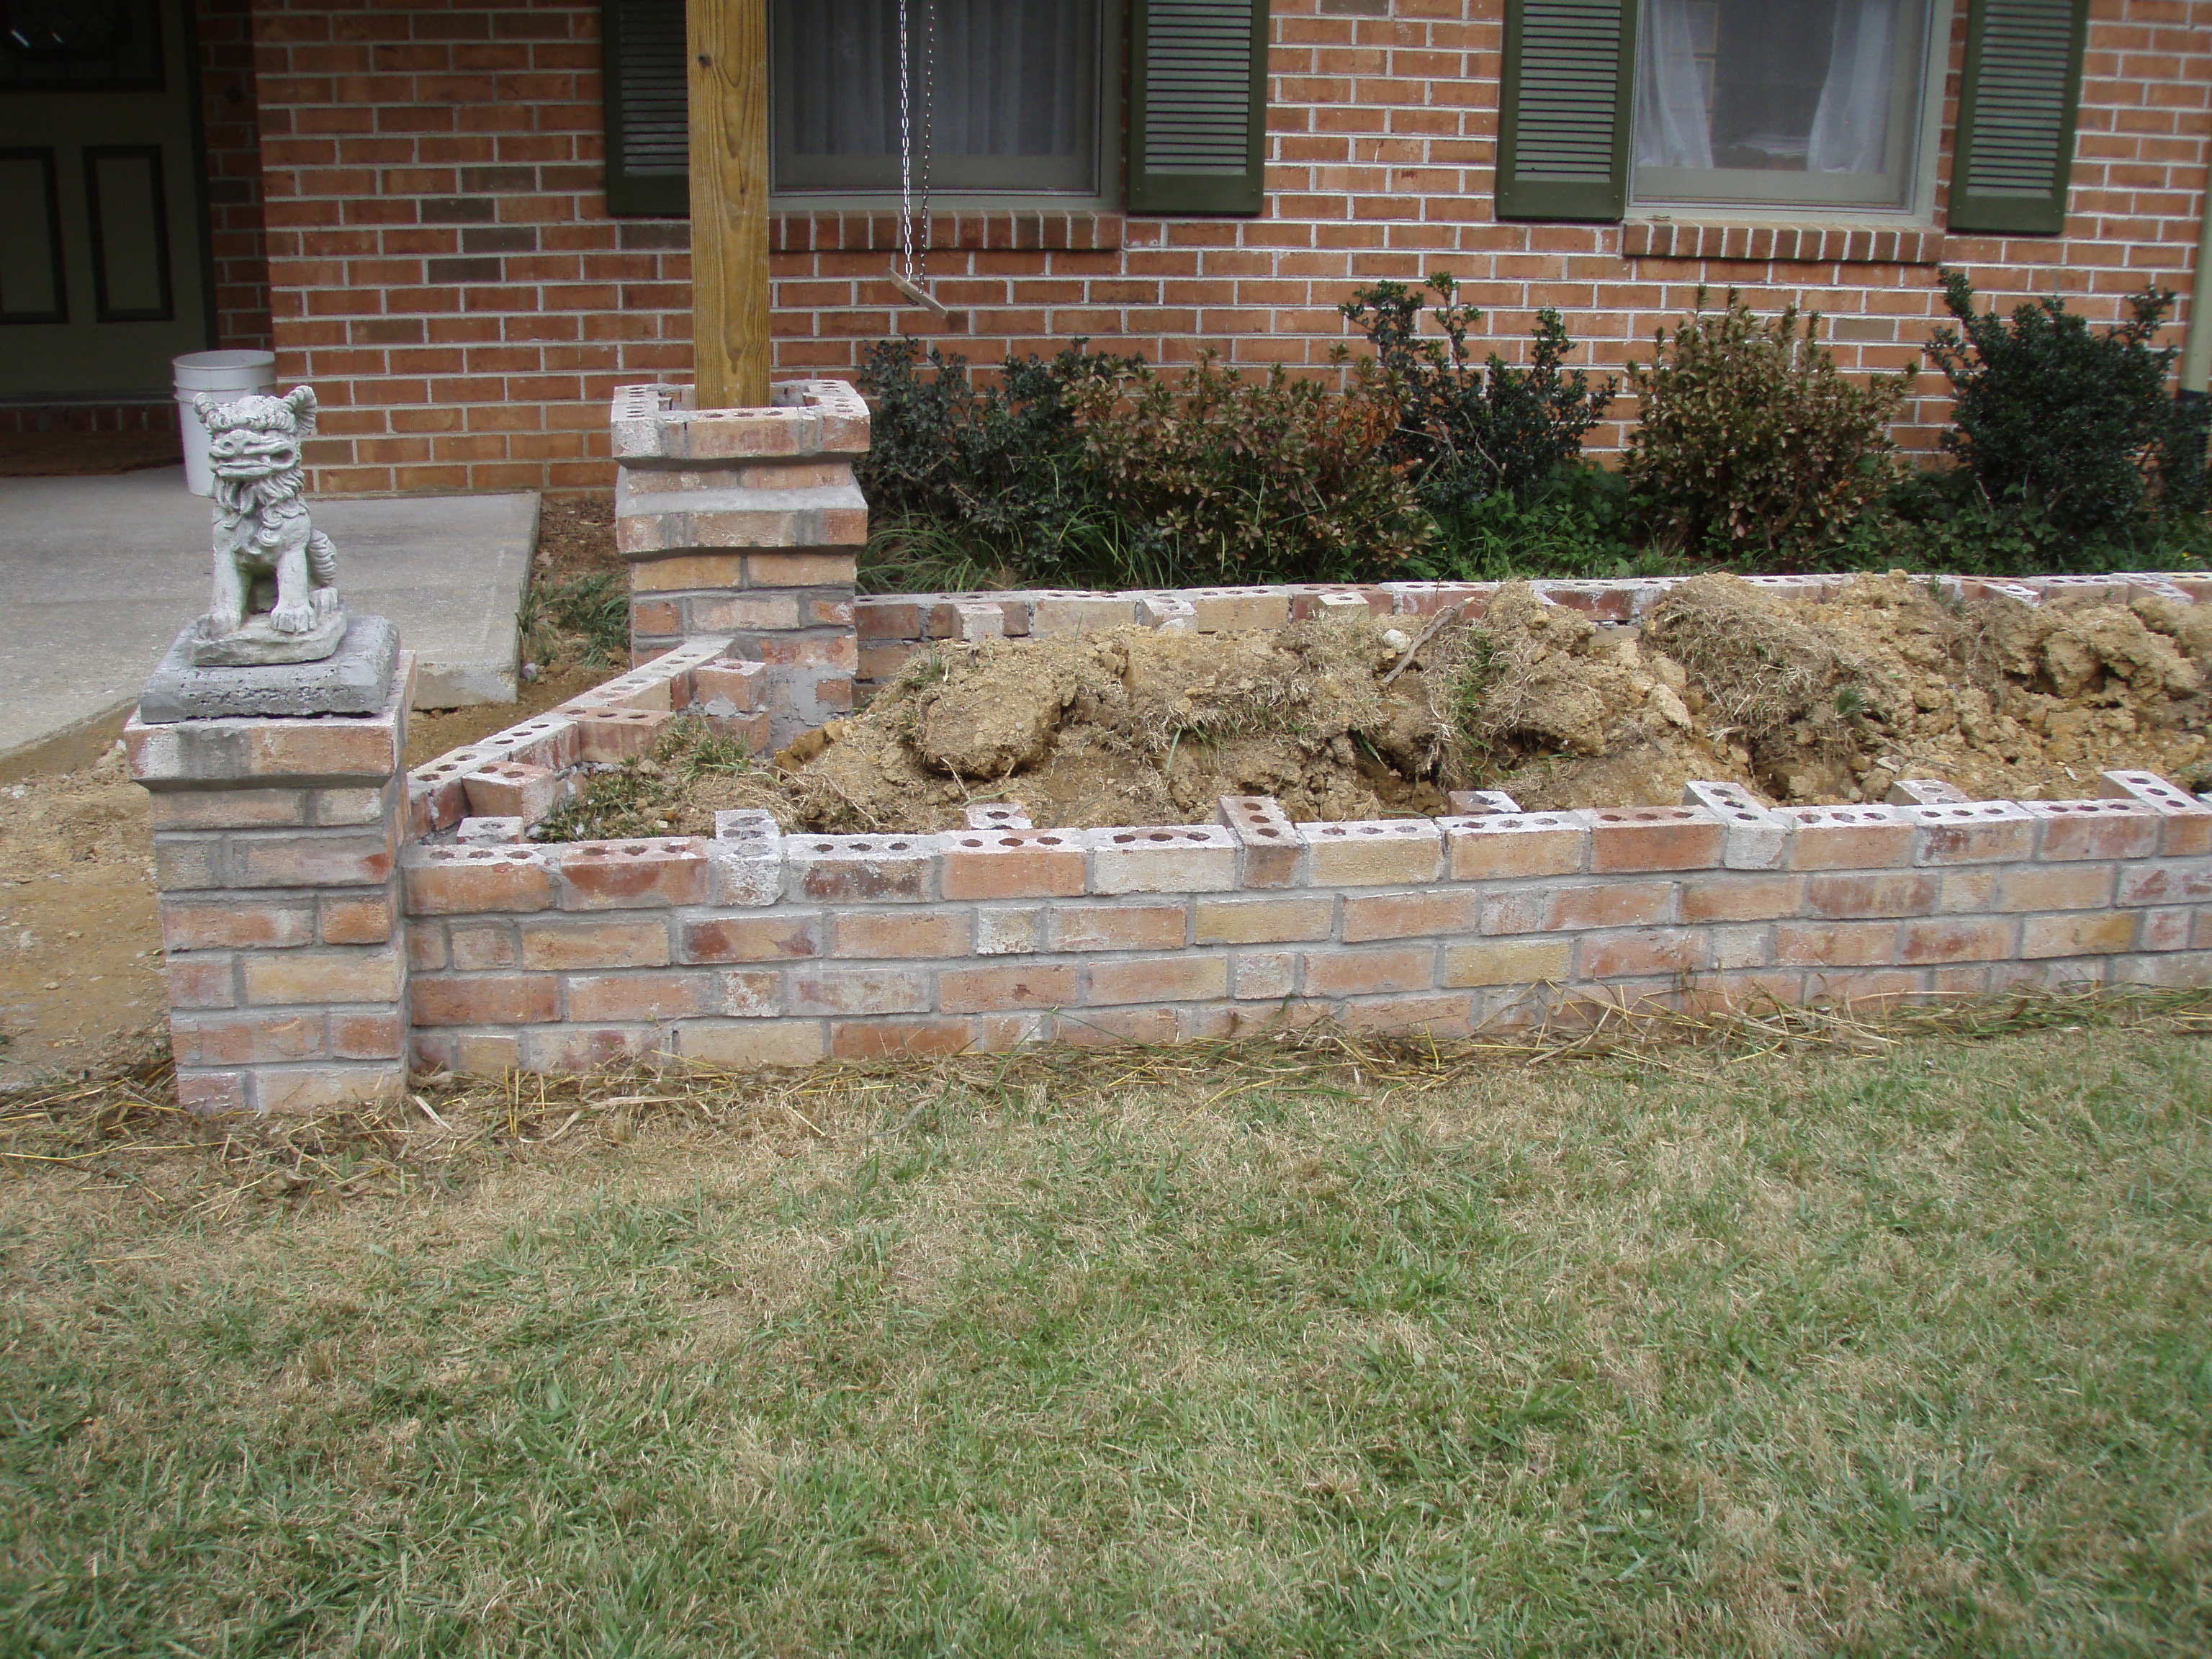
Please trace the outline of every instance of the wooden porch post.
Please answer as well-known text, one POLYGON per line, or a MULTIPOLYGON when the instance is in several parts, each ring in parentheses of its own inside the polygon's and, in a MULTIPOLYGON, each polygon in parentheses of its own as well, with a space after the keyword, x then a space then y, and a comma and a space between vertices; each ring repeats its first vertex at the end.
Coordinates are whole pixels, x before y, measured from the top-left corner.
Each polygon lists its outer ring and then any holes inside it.
POLYGON ((769 170, 767 0, 687 0, 690 215, 693 266, 696 406, 701 410, 768 404, 770 367, 768 209, 769 170))

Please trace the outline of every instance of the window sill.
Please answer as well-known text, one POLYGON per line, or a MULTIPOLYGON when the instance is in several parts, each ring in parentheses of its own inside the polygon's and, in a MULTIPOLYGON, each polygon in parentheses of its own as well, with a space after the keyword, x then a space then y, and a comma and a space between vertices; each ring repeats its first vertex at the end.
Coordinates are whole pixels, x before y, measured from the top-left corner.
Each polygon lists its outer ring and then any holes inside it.
POLYGON ((1765 262, 1935 264, 1943 260, 1946 237, 1942 230, 1922 227, 1885 228, 1866 226, 1740 222, 1687 222, 1670 219, 1627 220, 1621 229, 1623 258, 1662 258, 1765 262))
MULTIPOLYGON (((1048 251, 1115 251, 1122 246, 1125 218, 1120 213, 1080 210, 1019 210, 933 214, 929 222, 931 250, 1048 251)), ((901 246, 901 221, 898 214, 822 210, 814 211, 782 211, 771 215, 770 246, 776 252, 897 252, 901 246)))

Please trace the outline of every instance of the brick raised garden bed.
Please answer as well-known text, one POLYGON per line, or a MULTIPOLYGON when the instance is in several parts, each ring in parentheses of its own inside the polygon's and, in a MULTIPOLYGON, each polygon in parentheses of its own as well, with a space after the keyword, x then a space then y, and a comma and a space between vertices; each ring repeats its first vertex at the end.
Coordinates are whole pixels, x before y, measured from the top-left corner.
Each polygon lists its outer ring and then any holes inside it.
MULTIPOLYGON (((1200 633, 1279 626, 1304 617, 1480 615, 1490 588, 1457 584, 851 598, 853 547, 866 528, 848 463, 867 446, 865 405, 837 383, 798 383, 767 410, 690 411, 678 388, 626 388, 616 402, 618 544, 633 563, 632 623, 642 665, 545 714, 401 776, 410 660, 378 715, 131 726, 133 774, 151 790, 180 1101, 201 1109, 302 1109, 397 1093, 410 1064, 475 1072, 574 1069, 646 1054, 741 1066, 1072 1042, 1189 1041, 1312 1020, 1451 1036, 1615 1006, 1961 999, 2016 986, 2212 981, 2212 805, 2149 773, 2106 771, 2085 800, 1965 802, 1941 784, 1899 782, 1887 804, 1766 809, 1735 785, 1692 783, 1684 805, 1525 812, 1504 796, 1460 794, 1441 817, 1294 824, 1266 797, 1224 798, 1212 823, 1037 830, 1006 807, 971 807, 968 829, 921 835, 781 835, 764 811, 720 813, 714 836, 541 845, 525 838, 588 767, 639 755, 684 713, 760 750, 853 705, 923 643, 1135 624, 1200 633)), ((2212 599, 2212 581, 2152 576, 1943 583, 1965 597, 2212 599)), ((1605 621, 1634 621, 1665 592, 1664 581, 1540 583, 1544 595, 1605 621)), ((1826 578, 1769 578, 1765 583, 1818 597, 1826 578)))
MULTIPOLYGON (((701 641, 610 684, 599 695, 418 770, 409 781, 415 836, 402 854, 416 1060, 465 1071, 563 1070, 652 1052, 724 1064, 783 1063, 1058 1042, 1190 1041, 1318 1019, 1449 1036, 1560 1016, 1579 1003, 1725 1005, 1968 997, 2009 987, 2082 982, 2178 984, 2212 980, 2212 806, 2148 774, 2106 773, 2100 798, 2072 802, 1961 802, 1921 784, 1899 805, 1766 809, 1732 787, 1710 786, 1683 807, 1521 813, 1502 798, 1455 797, 1458 812, 1436 818, 1291 824, 1263 797, 1224 799, 1214 824, 1038 831, 1004 808, 976 808, 969 831, 908 836, 781 836, 765 812, 721 813, 715 837, 526 845, 501 767, 549 781, 575 761, 619 757, 679 710, 704 709, 728 725, 757 718, 739 694, 760 672, 701 641)), ((981 596, 883 603, 926 638, 979 605, 1042 629, 1129 619, 1167 596, 981 596)), ((1296 614, 1307 596, 1282 589, 1185 596, 1226 628, 1296 614)), ((1553 597, 1629 618, 1662 585, 1553 584, 1553 597)), ((1480 592, 1402 585, 1357 593, 1361 605, 1417 615, 1480 592)))

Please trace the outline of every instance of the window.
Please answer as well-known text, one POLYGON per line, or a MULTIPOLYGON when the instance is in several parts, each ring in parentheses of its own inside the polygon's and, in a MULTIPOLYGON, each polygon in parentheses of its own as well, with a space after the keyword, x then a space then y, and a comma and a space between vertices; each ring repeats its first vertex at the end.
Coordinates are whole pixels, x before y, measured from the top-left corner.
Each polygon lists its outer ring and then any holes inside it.
POLYGON ((908 0, 905 99, 902 97, 898 0, 777 0, 771 9, 772 176, 777 191, 896 191, 900 183, 902 113, 918 158, 927 150, 930 188, 939 192, 1098 193, 1100 18, 1099 0, 908 0))
POLYGON ((1920 0, 1644 0, 1638 43, 1631 200, 1642 204, 1809 205, 1896 211, 1911 206, 1923 74, 1928 58, 1927 8, 1920 0))
MULTIPOLYGON (((968 204, 1120 198, 1132 212, 1254 214, 1261 210, 1267 17, 1267 0, 908 0, 907 112, 917 154, 927 144, 932 193, 968 204), (1124 166, 1119 117, 1126 102, 1128 139, 1124 166), (1129 68, 1125 100, 1121 70, 1126 38, 1129 68)), ((769 17, 771 189, 792 205, 895 205, 902 152, 898 0, 773 0, 769 17)), ((608 209, 617 215, 682 216, 689 207, 684 0, 603 0, 608 209)))
MULTIPOLYGON (((1852 216, 1924 210, 1932 190, 1925 134, 1939 94, 1949 7, 1941 0, 1509 0, 1501 106, 1498 210, 1501 218, 1611 220, 1638 206, 1852 216)), ((1967 47, 1948 216, 1950 228, 2055 235, 2063 221, 2087 0, 1967 0, 1967 47)))

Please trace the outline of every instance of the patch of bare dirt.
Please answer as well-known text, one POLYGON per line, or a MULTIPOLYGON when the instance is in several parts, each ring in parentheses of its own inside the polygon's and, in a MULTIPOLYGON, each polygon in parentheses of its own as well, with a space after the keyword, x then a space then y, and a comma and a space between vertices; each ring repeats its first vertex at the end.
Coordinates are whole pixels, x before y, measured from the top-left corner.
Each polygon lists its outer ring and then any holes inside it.
POLYGON ((121 755, 114 754, 79 772, 40 776, 0 787, 0 1089, 42 1076, 105 1065, 123 1048, 143 1044, 167 1017, 146 792, 129 781, 121 755))
POLYGON ((681 833, 708 833, 716 807, 767 805, 789 829, 924 831, 958 825, 963 805, 1018 799, 1040 828, 1181 822, 1206 817, 1218 794, 1273 793, 1297 820, 1435 813, 1451 787, 1503 787, 1530 808, 1674 803, 1689 780, 1735 781, 1778 805, 1881 800, 1899 777, 1942 778, 1973 798, 2063 799, 2092 790, 2099 769, 2136 767, 2205 787, 2212 611, 2147 599, 2131 605, 1952 605, 1900 575, 1856 579, 1827 603, 1789 601, 1718 574, 1679 585, 1638 629, 1606 629, 1516 583, 1500 590, 1480 623, 1443 629, 1392 679, 1407 638, 1372 622, 1302 623, 1278 633, 1200 636, 1133 629, 930 649, 862 714, 805 738, 782 757, 787 774, 702 776, 670 820, 681 833))

